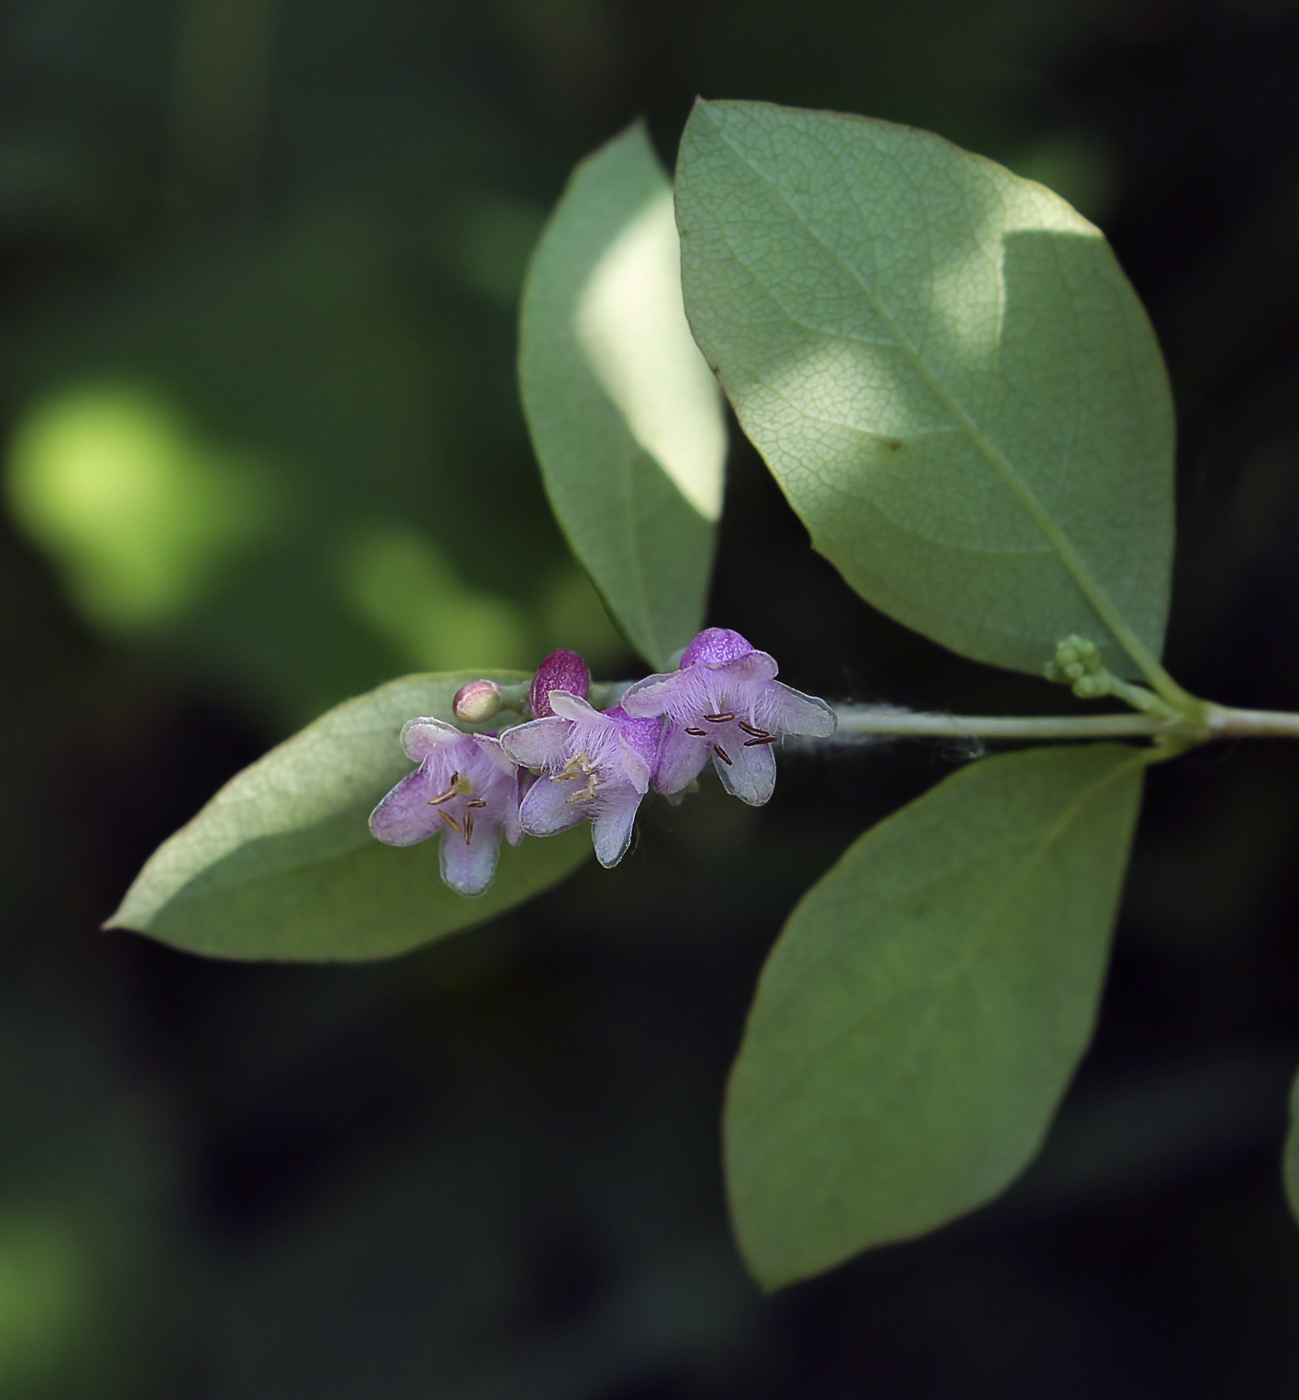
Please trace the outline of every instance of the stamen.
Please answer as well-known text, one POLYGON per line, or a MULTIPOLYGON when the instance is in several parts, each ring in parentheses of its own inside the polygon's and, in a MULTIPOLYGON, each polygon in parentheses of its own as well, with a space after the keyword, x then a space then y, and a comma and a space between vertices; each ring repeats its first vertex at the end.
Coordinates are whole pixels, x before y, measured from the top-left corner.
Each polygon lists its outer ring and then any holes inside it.
POLYGON ((713 752, 724 762, 729 766, 733 765, 733 761, 726 752, 720 745, 714 743, 712 746, 713 752))
POLYGON ((487 805, 486 801, 482 800, 472 800, 466 803, 466 808, 474 808, 476 809, 485 808, 487 805))
POLYGON ((570 805, 588 798, 593 798, 596 794, 596 780, 593 772, 587 775, 587 783, 585 789, 568 797, 565 805, 570 805))
POLYGON ((720 712, 713 714, 705 714, 703 717, 706 721, 714 723, 732 722, 735 718, 734 712, 720 712))
POLYGON ((780 735, 766 734, 759 737, 744 741, 744 747, 774 744, 779 741, 780 735))
POLYGON ((551 775, 550 782, 578 779, 583 776, 590 776, 595 770, 588 757, 587 750, 583 751, 568 760, 558 774, 551 775))
POLYGON ((456 787, 454 784, 432 800, 431 798, 428 805, 440 805, 456 795, 456 787))
POLYGON ((471 811, 466 811, 464 823, 464 834, 465 844, 469 845, 472 837, 474 826, 474 813, 471 811))
POLYGON ((706 735, 706 731, 703 729, 695 727, 687 727, 684 732, 690 735, 698 737, 702 737, 706 735))
POLYGON ((745 732, 757 738, 764 738, 768 736, 768 731, 758 728, 743 721, 739 721, 739 728, 745 732))
POLYGON ((439 815, 453 828, 458 832, 462 830, 461 823, 447 811, 443 810, 439 815))

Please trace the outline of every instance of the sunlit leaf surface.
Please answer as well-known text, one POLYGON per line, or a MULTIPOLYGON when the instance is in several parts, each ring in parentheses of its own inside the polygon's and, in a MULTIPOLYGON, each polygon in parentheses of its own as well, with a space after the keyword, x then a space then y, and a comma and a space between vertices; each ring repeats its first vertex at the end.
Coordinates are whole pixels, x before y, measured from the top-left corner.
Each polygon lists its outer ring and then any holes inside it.
POLYGON ((642 128, 637 125, 595 153, 576 171, 539 245, 524 292, 519 373, 525 407, 550 499, 569 540, 625 633, 651 664, 662 667, 701 627, 723 488, 726 437, 720 392, 691 336, 682 310, 679 253, 670 186, 642 128))
MULTIPOLYGON (((382 845, 369 834, 366 818, 379 798, 413 766, 398 743, 401 726, 410 718, 427 714, 448 719, 455 690, 478 673, 408 676, 340 705, 231 780, 193 820, 155 852, 108 925, 138 930, 190 951, 235 958, 297 960, 360 959, 395 954, 489 917, 555 883, 591 853, 588 828, 502 850, 495 882, 484 896, 467 900, 448 889, 440 879, 436 839, 402 850, 382 845)), ((525 679, 521 672, 493 672, 491 677, 506 683, 525 679)))
POLYGON ((1121 745, 1035 749, 971 764, 863 836, 797 906, 763 973, 729 1092, 725 1148, 733 1214, 742 1248, 757 1277, 772 1287, 822 1271, 867 1247, 917 1235, 973 1208, 999 1192, 1033 1157, 1092 1031, 1147 755, 1121 745))
POLYGON ((866 599, 937 641, 978 659, 1039 674, 1061 636, 1074 631, 1095 638, 1117 669, 1133 669, 1112 643, 1123 622, 1148 652, 1158 655, 1166 617, 1172 540, 1172 411, 1162 360, 1144 312, 1099 231, 1048 190, 924 132, 868 119, 749 103, 698 103, 683 138, 677 181, 683 274, 690 323, 750 434, 822 551, 866 599))

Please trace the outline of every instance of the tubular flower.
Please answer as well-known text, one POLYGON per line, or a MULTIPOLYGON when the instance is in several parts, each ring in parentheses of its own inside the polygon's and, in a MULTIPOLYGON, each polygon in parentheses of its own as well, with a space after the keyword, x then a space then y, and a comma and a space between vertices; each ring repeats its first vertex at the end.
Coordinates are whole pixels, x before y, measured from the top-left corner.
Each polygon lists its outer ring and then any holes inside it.
POLYGON ((401 738, 407 755, 420 765, 381 800, 370 817, 370 830, 377 839, 394 846, 407 846, 441 833, 440 866, 443 880, 461 895, 480 895, 492 883, 502 834, 515 846, 521 839, 518 770, 495 738, 467 734, 436 718, 417 718, 404 725, 401 738))
POLYGON ((691 783, 711 758, 726 790, 753 806, 766 804, 774 789, 775 763, 771 748, 783 735, 798 734, 825 737, 837 726, 834 711, 823 701, 776 682, 777 662, 730 629, 710 628, 698 635, 684 653, 678 672, 652 675, 631 686, 622 697, 622 707, 631 716, 666 715, 668 719, 654 784, 665 795, 677 794, 691 783))
POLYGON ((654 775, 663 725, 660 717, 633 718, 618 706, 599 713, 574 693, 553 689, 545 696, 550 714, 503 732, 499 743, 509 757, 523 767, 541 770, 541 776, 524 795, 519 813, 524 831, 537 836, 552 835, 589 818, 596 857, 605 868, 618 864, 630 842, 635 815, 654 775))

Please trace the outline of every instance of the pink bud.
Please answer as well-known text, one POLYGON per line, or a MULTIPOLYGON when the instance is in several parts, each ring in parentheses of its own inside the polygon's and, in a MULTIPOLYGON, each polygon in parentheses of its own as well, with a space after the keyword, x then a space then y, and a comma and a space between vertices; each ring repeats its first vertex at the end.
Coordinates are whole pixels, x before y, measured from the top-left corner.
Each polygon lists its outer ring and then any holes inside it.
POLYGON ((553 652, 542 661, 533 679, 529 700, 530 711, 534 719, 550 716, 554 713, 549 701, 550 691, 564 691, 584 700, 588 697, 590 682, 589 669, 580 654, 570 650, 560 649, 553 652))

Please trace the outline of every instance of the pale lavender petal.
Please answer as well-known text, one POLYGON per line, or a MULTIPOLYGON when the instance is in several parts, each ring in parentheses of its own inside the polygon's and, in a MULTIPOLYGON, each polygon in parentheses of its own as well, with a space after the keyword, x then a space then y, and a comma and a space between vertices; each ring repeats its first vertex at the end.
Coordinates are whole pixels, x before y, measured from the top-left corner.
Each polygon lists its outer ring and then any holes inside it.
POLYGON ((773 679, 778 673, 778 666, 771 654, 752 649, 748 654, 723 666, 705 667, 714 674, 714 686, 741 687, 763 684, 773 679))
POLYGON ((442 877, 446 884, 462 895, 471 896, 483 893, 492 882, 499 854, 500 831, 494 823, 482 823, 475 827, 471 841, 466 842, 462 834, 453 830, 447 830, 440 846, 440 866, 442 877))
POLYGON ((667 796, 684 790, 699 774, 705 766, 711 753, 710 742, 686 734, 680 726, 669 724, 660 748, 654 782, 656 789, 667 796))
POLYGON ((530 688, 530 708, 533 718, 542 718, 556 713, 548 699, 552 691, 566 692, 584 699, 589 693, 590 671, 581 655, 571 650, 559 649, 548 655, 539 665, 530 688))
POLYGON ((711 701, 707 687, 710 674, 704 667, 692 670, 651 675, 635 683, 624 693, 620 705, 627 715, 638 718, 667 714, 691 724, 697 715, 711 707, 711 701))
POLYGON ((481 753, 485 755, 500 772, 513 778, 519 764, 502 748, 498 738, 482 735, 469 736, 481 753))
POLYGON ((514 762, 528 768, 544 767, 548 765, 561 766, 566 757, 569 721, 553 715, 542 719, 529 722, 503 731, 499 737, 501 748, 514 762))
POLYGON ((778 682, 773 682, 765 688, 757 709, 757 723, 772 733, 795 734, 825 737, 833 733, 837 724, 835 712, 825 701, 802 693, 778 682))
POLYGON ((730 663, 751 653, 756 649, 737 632, 729 629, 713 627, 701 632, 687 647, 681 658, 680 669, 686 669, 700 662, 717 665, 730 663))
POLYGON ((443 828, 437 809, 429 805, 430 799, 437 795, 438 785, 433 780, 427 766, 421 766, 395 786, 377 805, 369 820, 370 830, 375 837, 389 845, 408 846, 424 840, 443 828))
POLYGON ((557 690, 550 693, 550 700, 554 714, 567 720, 580 722, 600 719, 600 712, 593 708, 585 698, 557 690))
POLYGON ((419 762, 448 745, 463 741, 468 736, 454 726, 434 717, 424 717, 411 720, 404 725, 401 735, 401 741, 408 757, 419 762))
POLYGON ((725 763, 717 754, 713 755, 714 767, 727 791, 752 806, 763 806, 770 798, 774 790, 776 774, 776 766, 770 745, 760 744, 749 746, 733 744, 727 751, 730 763, 725 763))
POLYGON ((628 786, 620 785, 605 791, 591 816, 593 845, 597 859, 603 867, 611 868, 619 862, 629 847, 635 818, 641 799, 641 794, 628 786))
POLYGON ((552 782, 547 778, 541 778, 529 791, 520 805, 520 819, 524 831, 535 836, 545 836, 555 834, 575 825, 589 814, 589 804, 585 802, 568 803, 567 798, 584 789, 581 781, 552 782))

